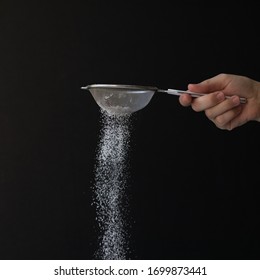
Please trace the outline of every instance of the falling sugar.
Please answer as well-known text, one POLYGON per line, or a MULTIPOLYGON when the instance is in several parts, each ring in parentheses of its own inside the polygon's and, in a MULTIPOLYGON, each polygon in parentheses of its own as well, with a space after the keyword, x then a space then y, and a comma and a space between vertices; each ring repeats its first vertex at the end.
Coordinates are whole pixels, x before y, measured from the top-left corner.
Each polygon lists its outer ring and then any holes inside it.
POLYGON ((128 259, 128 237, 126 217, 127 211, 127 199, 126 195, 128 176, 128 156, 130 139, 131 115, 110 115, 101 108, 101 124, 100 137, 97 150, 95 172, 94 195, 94 203, 96 207, 97 220, 99 228, 99 247, 96 253, 96 259, 113 260, 128 259))

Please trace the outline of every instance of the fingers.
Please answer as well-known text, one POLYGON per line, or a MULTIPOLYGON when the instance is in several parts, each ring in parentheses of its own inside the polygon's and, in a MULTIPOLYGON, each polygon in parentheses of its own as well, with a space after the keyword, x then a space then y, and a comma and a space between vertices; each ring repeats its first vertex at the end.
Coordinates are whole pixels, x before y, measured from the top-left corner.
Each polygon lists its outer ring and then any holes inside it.
POLYGON ((179 101, 182 106, 186 107, 190 106, 193 100, 193 98, 188 94, 181 94, 179 98, 179 101))
POLYGON ((239 115, 242 109, 240 102, 239 96, 233 96, 229 98, 226 98, 223 92, 219 91, 221 92, 216 92, 205 95, 197 98, 193 98, 188 94, 182 94, 179 98, 181 105, 186 106, 191 106, 194 111, 198 112, 205 111, 207 118, 213 122, 218 128, 230 130, 237 126, 235 118, 239 115))
POLYGON ((242 107, 243 106, 238 106, 220 115, 213 119, 211 119, 215 124, 218 128, 223 129, 231 130, 237 126, 239 125, 233 120, 241 113, 242 107))
POLYGON ((197 112, 203 111, 212 107, 215 106, 221 102, 225 100, 225 96, 223 92, 216 92, 202 96, 198 98, 193 98, 188 94, 182 94, 179 98, 179 100, 180 104, 186 107, 191 105, 193 110, 197 112))
POLYGON ((237 126, 236 122, 234 120, 241 112, 242 111, 242 107, 240 103, 240 100, 238 96, 233 96, 229 99, 227 99, 219 104, 215 106, 205 110, 205 113, 208 118, 209 119, 213 122, 214 122, 217 127, 221 129, 225 129, 230 130, 237 126))
POLYGON ((194 111, 198 112, 203 111, 212 107, 213 107, 222 102, 225 100, 225 96, 223 92, 216 92, 202 96, 198 98, 194 98, 194 99, 191 105, 194 111))
POLYGON ((240 105, 240 101, 238 96, 232 96, 232 97, 218 104, 217 105, 207 109, 205 109, 206 116, 210 119, 213 120, 219 116, 224 114, 229 111, 240 105))
POLYGON ((219 115, 223 114, 227 111, 232 109, 240 104, 240 100, 238 96, 233 96, 229 98, 226 98, 223 92, 214 92, 197 98, 193 98, 188 94, 182 94, 179 98, 180 104, 186 107, 191 106, 193 110, 197 112, 206 111, 208 118, 212 119, 219 115))
POLYGON ((258 106, 258 102, 251 103, 255 109, 253 109, 249 106, 249 102, 241 105, 239 96, 242 97, 246 97, 248 101, 250 100, 260 100, 256 96, 260 96, 257 84, 252 80, 246 77, 228 74, 220 74, 197 84, 188 84, 188 91, 199 93, 204 93, 205 95, 196 98, 183 94, 179 99, 181 105, 186 106, 191 106, 194 111, 199 112, 204 111, 206 115, 218 128, 230 130, 238 126, 242 125, 250 120, 258 120, 259 111, 258 106))
POLYGON ((191 91, 204 93, 208 93, 218 91, 220 91, 224 89, 230 81, 231 77, 231 75, 225 74, 220 74, 218 75, 213 77, 209 79, 205 80, 200 83, 196 84, 190 84, 188 85, 188 89, 191 91))

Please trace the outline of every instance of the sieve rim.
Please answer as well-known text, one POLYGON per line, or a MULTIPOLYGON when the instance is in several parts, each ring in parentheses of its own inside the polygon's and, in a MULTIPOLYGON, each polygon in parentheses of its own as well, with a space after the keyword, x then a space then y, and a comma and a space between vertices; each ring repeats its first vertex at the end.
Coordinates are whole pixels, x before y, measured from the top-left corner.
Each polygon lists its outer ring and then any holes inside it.
POLYGON ((135 90, 140 90, 145 91, 143 90, 150 91, 154 91, 154 92, 158 90, 158 88, 157 87, 149 86, 136 85, 120 84, 93 84, 86 86, 86 89, 100 88, 117 89, 135 90))

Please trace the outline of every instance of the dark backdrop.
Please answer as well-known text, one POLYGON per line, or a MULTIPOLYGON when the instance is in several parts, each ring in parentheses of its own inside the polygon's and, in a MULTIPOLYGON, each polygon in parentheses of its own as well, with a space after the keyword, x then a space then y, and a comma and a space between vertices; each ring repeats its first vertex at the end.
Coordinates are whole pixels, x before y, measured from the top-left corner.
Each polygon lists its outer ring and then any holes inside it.
MULTIPOLYGON (((96 146, 99 133, 99 108, 90 94, 79 87, 94 83, 119 83, 149 85, 164 88, 186 89, 188 82, 198 82, 222 72, 245 75, 259 80, 259 19, 256 6, 237 1, 231 6, 216 3, 204 4, 200 1, 150 1, 89 1, 9 1, 1 1, 0 16, 0 239, 0 259, 92 259, 96 246, 97 235, 91 189, 96 146)), ((131 166, 131 185, 129 189, 130 210, 132 222, 131 233, 131 259, 259 259, 260 253, 259 228, 259 159, 260 127, 258 123, 252 122, 230 132, 218 129, 201 113, 195 113, 189 108, 181 107, 176 96, 156 94, 148 106, 134 115, 130 156, 131 166)))

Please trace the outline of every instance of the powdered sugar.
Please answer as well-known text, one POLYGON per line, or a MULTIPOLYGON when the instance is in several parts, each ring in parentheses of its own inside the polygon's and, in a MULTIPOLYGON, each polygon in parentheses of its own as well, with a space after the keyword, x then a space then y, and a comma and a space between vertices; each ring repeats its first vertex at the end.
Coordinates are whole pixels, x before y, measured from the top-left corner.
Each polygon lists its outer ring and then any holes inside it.
POLYGON ((96 253, 96 257, 100 259, 128 259, 128 237, 126 219, 126 207, 127 201, 126 194, 128 174, 128 156, 130 137, 131 115, 111 115, 101 109, 101 126, 100 137, 97 151, 95 171, 94 198, 94 205, 96 206, 97 220, 99 227, 100 234, 99 239, 99 247, 96 253))

